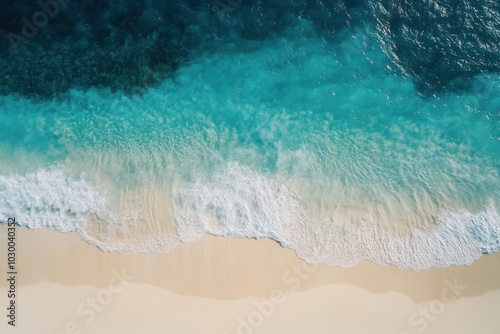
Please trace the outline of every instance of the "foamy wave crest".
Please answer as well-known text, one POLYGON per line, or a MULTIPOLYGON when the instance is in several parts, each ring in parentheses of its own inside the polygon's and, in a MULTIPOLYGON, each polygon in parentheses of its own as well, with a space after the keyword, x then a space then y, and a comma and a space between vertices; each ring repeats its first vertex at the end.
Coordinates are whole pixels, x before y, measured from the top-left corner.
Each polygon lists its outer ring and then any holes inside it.
POLYGON ((417 270, 435 266, 444 267, 451 265, 468 265, 484 253, 500 251, 500 215, 493 203, 482 211, 474 213, 463 210, 459 212, 442 212, 428 229, 399 228, 387 221, 377 212, 377 208, 367 210, 357 221, 343 221, 334 217, 327 219, 307 210, 298 192, 266 176, 232 162, 213 176, 209 182, 198 180, 189 187, 180 191, 179 198, 180 206, 174 218, 182 241, 193 241, 205 234, 246 238, 272 238, 284 246, 295 250, 298 256, 309 262, 348 267, 352 266, 362 260, 369 260, 380 265, 390 264, 402 268, 410 268, 417 270))
POLYGON ((212 235, 255 238, 271 238, 277 241, 281 241, 283 236, 294 226, 306 224, 306 217, 299 196, 282 185, 235 163, 229 163, 226 169, 219 173, 214 174, 212 182, 205 184, 199 181, 194 183, 191 187, 181 190, 179 194, 180 207, 174 217, 181 241, 193 241, 199 239, 203 234, 208 233, 212 235))
POLYGON ((441 212, 437 215, 434 222, 424 229, 414 228, 388 221, 381 208, 374 206, 355 216, 321 215, 306 202, 294 185, 300 184, 276 179, 269 174, 263 174, 233 162, 227 164, 211 175, 210 179, 199 179, 173 193, 177 204, 174 210, 174 220, 179 235, 151 231, 146 223, 144 230, 138 217, 139 213, 116 213, 110 210, 108 201, 99 188, 86 181, 84 175, 77 179, 68 177, 62 169, 54 168, 29 174, 0 176, 0 221, 5 221, 10 217, 15 216, 20 225, 30 228, 46 227, 62 232, 76 232, 87 242, 105 251, 115 251, 127 254, 165 252, 177 246, 180 241, 189 242, 197 240, 206 234, 221 236, 247 238, 272 238, 285 247, 295 250, 298 256, 309 262, 348 267, 352 266, 362 260, 368 260, 380 265, 390 264, 402 268, 418 269, 470 264, 482 254, 500 251, 500 216, 497 202, 493 201, 481 211, 473 212, 464 210, 441 212))
POLYGON ((82 239, 104 251, 115 251, 128 254, 140 252, 147 253, 165 252, 175 247, 179 242, 177 236, 171 235, 159 235, 149 234, 124 238, 127 226, 133 226, 137 218, 137 213, 131 212, 123 215, 119 215, 109 210, 106 198, 99 189, 87 182, 84 175, 77 179, 68 178, 61 168, 51 168, 24 175, 0 175, 0 221, 5 221, 10 217, 16 217, 16 221, 22 226, 33 229, 50 228, 60 232, 77 232, 82 239))
POLYGON ((20 224, 32 228, 48 227, 63 232, 76 231, 87 228, 86 217, 91 216, 97 219, 109 221, 117 220, 106 208, 106 199, 98 190, 88 184, 83 175, 80 179, 74 180, 66 177, 61 169, 54 168, 47 170, 39 170, 38 172, 25 175, 0 175, 0 219, 3 220, 12 215, 16 216, 20 224))

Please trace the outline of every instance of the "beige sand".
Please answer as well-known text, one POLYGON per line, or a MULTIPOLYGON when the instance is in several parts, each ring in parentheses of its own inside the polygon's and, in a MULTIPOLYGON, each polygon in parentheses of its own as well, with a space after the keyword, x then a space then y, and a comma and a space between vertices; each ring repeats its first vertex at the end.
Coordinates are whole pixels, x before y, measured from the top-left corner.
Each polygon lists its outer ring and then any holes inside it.
MULTIPOLYGON (((18 272, 17 327, 7 326, 7 318, 2 314, 1 333, 217 333, 395 333, 497 333, 500 326, 498 307, 500 303, 500 254, 484 256, 470 266, 428 270, 417 272, 389 267, 382 267, 366 262, 347 269, 323 266, 308 266, 291 251, 283 248, 272 241, 207 237, 195 243, 182 244, 167 254, 127 256, 113 253, 104 253, 85 243, 75 233, 62 234, 48 230, 17 229, 17 268, 18 272), (123 281, 116 280, 122 275, 123 281)), ((0 286, 0 300, 4 314, 7 303, 7 281, 2 279, 0 286)), ((2 236, 0 256, 6 264, 5 225, 0 230, 2 236)))

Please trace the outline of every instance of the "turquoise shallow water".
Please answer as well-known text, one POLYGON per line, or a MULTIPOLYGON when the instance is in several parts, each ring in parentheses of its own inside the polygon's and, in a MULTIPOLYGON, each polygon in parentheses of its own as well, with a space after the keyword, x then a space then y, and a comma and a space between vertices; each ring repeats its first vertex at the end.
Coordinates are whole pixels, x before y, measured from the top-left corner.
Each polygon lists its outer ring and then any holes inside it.
POLYGON ((162 79, 157 85, 140 87, 135 94, 95 87, 71 90, 49 99, 35 99, 13 93, 0 96, 0 221, 15 215, 21 225, 34 228, 49 227, 61 231, 76 231, 87 241, 105 250, 129 253, 168 251, 181 241, 195 241, 205 234, 253 238, 272 238, 310 262, 350 267, 362 259, 416 269, 438 266, 469 264, 481 254, 500 250, 500 76, 486 72, 469 79, 467 90, 441 90, 429 95, 418 90, 412 77, 403 73, 373 26, 341 29, 334 44, 323 37, 309 20, 292 23, 279 38, 242 42, 230 36, 214 50, 197 49, 174 74, 162 79))

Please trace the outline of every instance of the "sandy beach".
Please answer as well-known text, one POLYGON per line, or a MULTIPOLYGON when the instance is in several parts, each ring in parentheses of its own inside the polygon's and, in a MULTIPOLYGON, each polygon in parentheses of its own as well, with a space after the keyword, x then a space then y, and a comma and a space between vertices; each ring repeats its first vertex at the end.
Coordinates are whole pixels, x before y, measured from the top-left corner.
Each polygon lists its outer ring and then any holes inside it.
MULTIPOLYGON (((500 254, 483 256, 470 266, 415 271, 379 266, 364 261, 351 269, 307 264, 290 251, 269 240, 254 240, 208 237, 193 243, 181 244, 169 253, 128 255, 105 253, 84 242, 74 233, 63 234, 49 230, 31 230, 17 227, 16 327, 9 326, 4 315, 1 333, 135 333, 142 331, 149 333, 347 333, 496 333, 500 323, 496 312, 500 301, 500 254)), ((0 288, 0 293, 4 311, 7 304, 8 287, 5 278, 0 288)), ((6 230, 2 225, 0 235, 5 246, 6 230)), ((2 247, 0 257, 7 259, 6 248, 2 247)))

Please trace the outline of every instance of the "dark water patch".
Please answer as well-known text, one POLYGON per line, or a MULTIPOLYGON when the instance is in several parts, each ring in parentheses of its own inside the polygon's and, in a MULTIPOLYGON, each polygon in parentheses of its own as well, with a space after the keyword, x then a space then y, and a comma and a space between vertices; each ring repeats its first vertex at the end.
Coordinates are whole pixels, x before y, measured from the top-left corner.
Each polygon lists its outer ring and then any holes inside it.
MULTIPOLYGON (((286 34, 287 30, 295 26, 302 21, 309 21, 315 29, 315 33, 323 37, 333 36, 342 29, 349 28, 361 23, 363 17, 366 17, 366 5, 360 1, 328 0, 321 1, 315 0, 300 1, 286 0, 256 1, 247 1, 241 0, 237 1, 221 0, 214 3, 230 5, 232 3, 236 3, 233 7, 215 6, 219 19, 219 25, 230 29, 246 40, 257 40, 281 36, 286 34), (361 17, 358 12, 364 13, 361 17)), ((309 37, 305 34, 304 38, 309 37)))
POLYGON ((36 1, 21 0, 12 5, 3 4, 1 9, 0 68, 0 95, 15 92, 28 97, 51 97, 72 88, 107 87, 113 90, 133 91, 140 87, 156 84, 174 71, 192 46, 193 40, 186 38, 183 26, 166 15, 162 15, 150 1, 71 1, 66 4, 48 0, 41 1, 51 5, 48 10, 36 1))
POLYGON ((383 42, 388 53, 396 65, 414 79, 417 89, 424 95, 430 95, 442 90, 470 90, 473 76, 484 73, 498 73, 500 69, 500 51, 499 47, 500 33, 500 3, 496 1, 481 0, 473 1, 459 1, 451 0, 439 1, 427 0, 423 1, 395 0, 385 0, 370 3, 380 38, 383 42))
POLYGON ((129 92, 155 84, 174 72, 193 50, 204 52, 215 51, 229 42, 242 45, 246 42, 279 37, 287 30, 304 20, 312 22, 317 33, 326 36, 353 25, 353 16, 350 11, 361 6, 361 2, 350 2, 335 0, 301 2, 277 0, 267 2, 235 1, 210 2, 198 0, 175 1, 157 0, 131 1, 127 0, 81 1, 46 0, 36 1, 20 0, 12 4, 2 4, 0 10, 0 94, 18 93, 28 97, 50 98, 73 88, 105 87, 129 92))
POLYGON ((355 28, 363 25, 376 26, 383 47, 392 59, 396 72, 402 72, 412 77, 416 87, 422 95, 430 96, 442 90, 470 90, 472 79, 479 74, 498 72, 500 68, 500 4, 495 1, 434 1, 384 0, 380 1, 310 0, 305 1, 279 0, 262 1, 228 0, 205 1, 199 0, 170 1, 164 0, 87 0, 81 1, 63 0, 20 1, 0 4, 0 94, 19 93, 24 96, 50 98, 73 88, 103 87, 128 93, 157 84, 167 76, 171 75, 188 60, 206 53, 218 52, 230 43, 246 48, 260 47, 258 41, 320 37, 334 50, 337 44, 352 36, 355 28))

